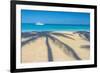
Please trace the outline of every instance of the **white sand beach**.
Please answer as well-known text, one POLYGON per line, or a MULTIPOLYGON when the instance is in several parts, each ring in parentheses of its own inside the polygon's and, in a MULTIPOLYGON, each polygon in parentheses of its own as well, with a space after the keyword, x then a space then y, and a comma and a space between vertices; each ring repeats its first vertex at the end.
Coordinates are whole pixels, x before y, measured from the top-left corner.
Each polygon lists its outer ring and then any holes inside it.
MULTIPOLYGON (((33 41, 28 42, 28 43, 23 46, 22 45, 22 50, 21 54, 22 52, 22 58, 21 56, 22 60, 22 63, 26 63, 39 62, 48 62, 48 48, 46 44, 46 38, 42 36, 42 37, 39 38, 33 41)), ((84 48, 86 47, 81 47, 85 45, 90 45, 89 41, 86 40, 81 37, 80 37, 78 33, 74 34, 72 33, 74 32, 64 32, 63 34, 68 36, 74 39, 70 39, 62 36, 51 35, 54 37, 58 39, 65 44, 66 44, 72 48, 74 52, 78 55, 78 58, 79 56, 81 60, 88 60, 90 57, 90 48, 88 47, 84 48), (71 34, 72 35, 67 35, 67 34, 71 34)), ((56 45, 58 44, 49 38, 48 39, 48 40, 50 48, 51 48, 53 61, 71 61, 78 60, 73 56, 72 52, 67 50, 67 48, 65 49, 63 48, 65 47, 58 42, 59 45, 56 45), (66 49, 66 53, 65 51, 66 49)))

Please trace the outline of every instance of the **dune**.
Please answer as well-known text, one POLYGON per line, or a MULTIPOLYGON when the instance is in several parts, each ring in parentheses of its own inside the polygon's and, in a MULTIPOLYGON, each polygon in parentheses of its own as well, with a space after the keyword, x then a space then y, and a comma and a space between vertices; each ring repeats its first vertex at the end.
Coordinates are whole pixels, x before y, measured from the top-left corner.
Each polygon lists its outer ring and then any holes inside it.
POLYGON ((38 36, 33 33, 24 33, 22 34, 22 40, 23 38, 22 45, 22 53, 21 51, 22 55, 21 58, 22 63, 40 62, 58 61, 68 61, 83 60, 89 60, 90 56, 90 49, 89 45, 90 47, 89 37, 88 38, 88 40, 86 36, 88 36, 89 36, 89 33, 86 32, 82 33, 84 32, 79 33, 81 32, 71 32, 67 31, 69 32, 54 32, 50 33, 50 37, 48 34, 43 33, 38 36), (78 35, 80 34, 83 36, 78 35), (46 37, 47 35, 48 37, 48 38, 46 37), (35 37, 32 36, 34 35, 35 37), (85 39, 82 38, 84 37, 85 39), (24 37, 23 35, 24 34, 24 37))

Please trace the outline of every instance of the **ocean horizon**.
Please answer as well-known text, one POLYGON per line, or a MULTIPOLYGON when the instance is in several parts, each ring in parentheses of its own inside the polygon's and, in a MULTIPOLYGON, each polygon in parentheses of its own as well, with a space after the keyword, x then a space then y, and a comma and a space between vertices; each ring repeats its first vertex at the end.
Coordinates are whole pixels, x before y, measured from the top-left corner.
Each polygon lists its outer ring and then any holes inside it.
POLYGON ((90 25, 88 24, 45 24, 41 25, 43 24, 39 25, 32 23, 22 23, 21 27, 21 31, 24 32, 38 31, 90 31, 90 25))

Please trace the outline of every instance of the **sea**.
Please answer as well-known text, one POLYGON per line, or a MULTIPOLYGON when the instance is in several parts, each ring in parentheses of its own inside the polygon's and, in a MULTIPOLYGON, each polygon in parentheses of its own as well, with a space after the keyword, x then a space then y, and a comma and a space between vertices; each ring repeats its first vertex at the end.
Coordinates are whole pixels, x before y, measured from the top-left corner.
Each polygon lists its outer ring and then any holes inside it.
POLYGON ((37 31, 90 31, 90 24, 50 24, 38 25, 30 23, 21 23, 21 28, 22 32, 26 32, 37 31))

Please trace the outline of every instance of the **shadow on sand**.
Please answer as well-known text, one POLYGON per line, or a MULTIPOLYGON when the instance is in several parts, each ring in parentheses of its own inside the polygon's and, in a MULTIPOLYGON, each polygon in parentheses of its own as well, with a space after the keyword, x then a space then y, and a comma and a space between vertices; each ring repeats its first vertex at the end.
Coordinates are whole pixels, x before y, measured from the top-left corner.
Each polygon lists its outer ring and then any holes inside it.
MULTIPOLYGON (((21 43, 22 47, 32 41, 38 40, 37 39, 42 37, 46 38, 46 41, 45 41, 48 51, 48 61, 53 61, 52 50, 50 46, 49 41, 48 39, 52 40, 54 44, 59 46, 62 51, 63 49, 63 51, 65 54, 70 56, 76 59, 77 60, 81 60, 81 59, 77 53, 75 52, 73 48, 72 48, 68 45, 62 41, 57 38, 51 35, 60 36, 61 36, 68 39, 74 40, 69 33, 67 36, 67 34, 65 35, 62 33, 51 32, 47 31, 42 31, 44 32, 35 32, 35 34, 34 34, 31 32, 27 33, 29 32, 25 33, 26 32, 22 33, 22 38, 24 38, 33 37, 29 39, 25 41, 24 41, 21 43)), ((90 38, 89 33, 90 32, 74 32, 77 33, 81 36, 82 35, 86 36, 85 37, 85 39, 89 41, 90 40, 89 36, 90 38)), ((88 46, 82 46, 83 48, 86 47, 90 47, 88 46)))
POLYGON ((78 34, 79 36, 85 40, 90 41, 90 32, 86 31, 76 31, 78 32, 74 32, 74 34, 78 34))

